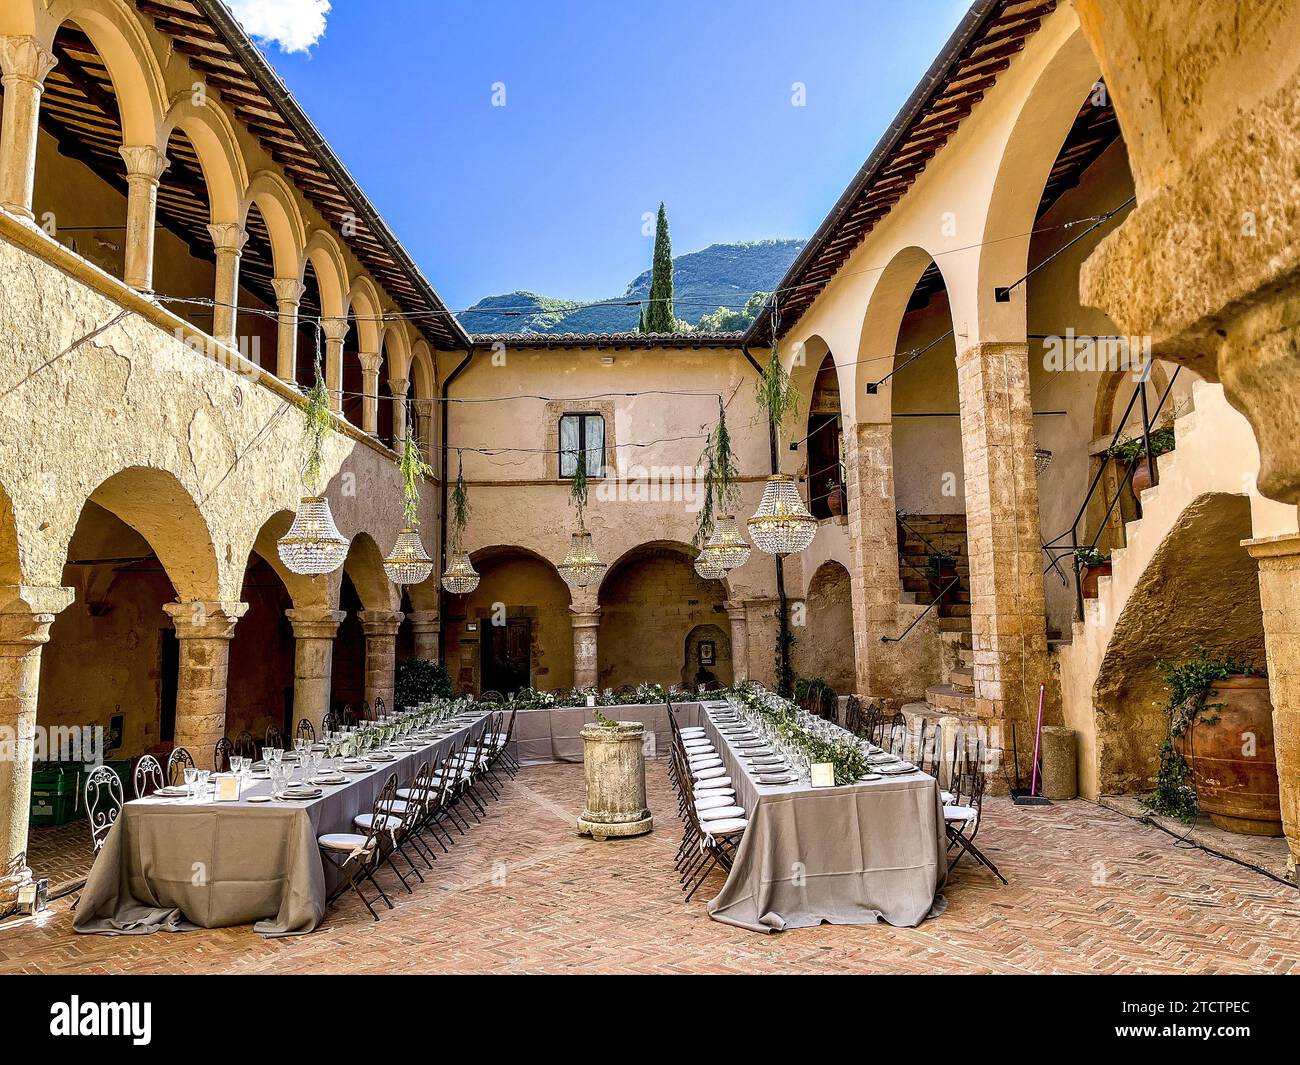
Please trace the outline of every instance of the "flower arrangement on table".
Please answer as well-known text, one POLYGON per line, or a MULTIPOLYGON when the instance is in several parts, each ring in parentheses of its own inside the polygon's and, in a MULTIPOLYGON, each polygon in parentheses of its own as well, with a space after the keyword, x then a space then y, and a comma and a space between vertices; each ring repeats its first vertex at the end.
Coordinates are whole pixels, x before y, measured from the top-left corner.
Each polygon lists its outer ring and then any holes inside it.
POLYGON ((745 682, 721 694, 731 702, 746 708, 763 719, 768 730, 783 743, 797 749, 812 763, 830 763, 834 768, 834 778, 837 785, 853 784, 868 772, 867 754, 857 738, 839 728, 809 714, 792 702, 752 682, 745 682), (834 734, 842 732, 842 740, 834 734))

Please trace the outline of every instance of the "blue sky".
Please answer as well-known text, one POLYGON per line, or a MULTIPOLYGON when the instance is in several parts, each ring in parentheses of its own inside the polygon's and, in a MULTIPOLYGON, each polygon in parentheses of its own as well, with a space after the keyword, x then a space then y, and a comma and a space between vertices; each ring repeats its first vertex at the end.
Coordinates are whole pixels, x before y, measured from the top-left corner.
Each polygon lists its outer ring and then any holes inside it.
POLYGON ((810 235, 851 178, 967 8, 960 0, 660 0, 655 4, 541 0, 228 0, 249 28, 266 34, 261 44, 287 84, 448 304, 458 310, 487 295, 521 289, 577 300, 613 296, 650 263, 652 238, 643 235, 642 215, 666 201, 677 255, 716 242, 810 235), (792 105, 795 82, 805 85, 805 106, 792 105), (506 106, 492 106, 496 83, 504 85, 506 106))

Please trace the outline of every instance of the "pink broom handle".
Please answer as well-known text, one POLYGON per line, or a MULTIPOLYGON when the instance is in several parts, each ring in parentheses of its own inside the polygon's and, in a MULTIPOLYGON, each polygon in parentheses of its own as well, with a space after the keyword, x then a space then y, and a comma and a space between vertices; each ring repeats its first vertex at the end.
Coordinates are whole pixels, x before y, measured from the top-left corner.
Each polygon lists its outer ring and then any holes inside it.
POLYGON ((1045 684, 1040 684, 1040 691, 1034 753, 1031 788, 1031 797, 1036 796, 1037 777, 1038 773, 1039 743, 1041 732, 1044 700, 1045 684))

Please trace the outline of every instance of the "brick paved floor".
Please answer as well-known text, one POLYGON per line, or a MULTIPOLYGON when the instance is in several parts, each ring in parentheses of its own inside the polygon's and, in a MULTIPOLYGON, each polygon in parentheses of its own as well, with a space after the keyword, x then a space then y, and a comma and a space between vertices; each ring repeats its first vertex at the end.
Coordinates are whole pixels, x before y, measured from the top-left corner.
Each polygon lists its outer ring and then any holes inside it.
POLYGON ((717 924, 706 917, 707 884, 690 904, 683 903, 671 865, 678 833, 662 762, 651 765, 648 784, 659 827, 649 838, 599 844, 574 835, 572 818, 581 805, 582 773, 578 765, 527 768, 490 810, 489 819, 437 864, 436 874, 375 925, 356 900, 345 901, 313 936, 267 941, 245 928, 135 937, 76 936, 70 932, 69 900, 59 901, 45 920, 0 926, 0 972, 657 972, 873 972, 877 973, 1128 972, 1300 972, 1300 902, 1296 890, 1196 850, 1179 848, 1164 834, 1082 801, 1029 810, 991 799, 981 840, 1012 882, 1003 888, 989 873, 963 864, 945 890, 950 909, 919 928, 825 926, 765 936, 717 924))
POLYGON ((57 894, 67 885, 83 880, 88 874, 93 863, 93 850, 88 822, 83 819, 65 825, 33 828, 29 831, 28 850, 28 864, 36 877, 48 879, 51 894, 57 894))

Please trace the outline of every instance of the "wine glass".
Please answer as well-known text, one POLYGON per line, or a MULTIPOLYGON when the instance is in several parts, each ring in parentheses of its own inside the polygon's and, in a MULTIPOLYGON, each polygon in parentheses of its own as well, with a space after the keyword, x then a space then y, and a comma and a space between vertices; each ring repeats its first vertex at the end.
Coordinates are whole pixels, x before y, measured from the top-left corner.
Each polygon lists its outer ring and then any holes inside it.
POLYGON ((194 786, 198 778, 198 770, 193 767, 186 767, 184 770, 184 779, 187 791, 187 796, 193 798, 194 786))

